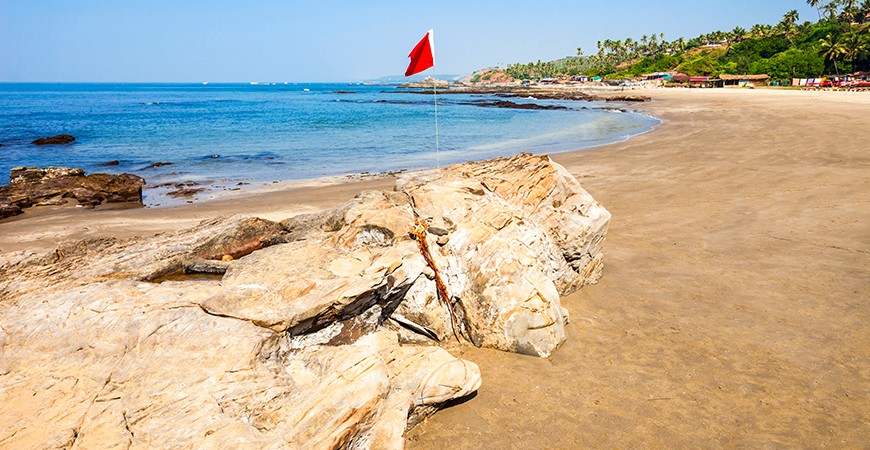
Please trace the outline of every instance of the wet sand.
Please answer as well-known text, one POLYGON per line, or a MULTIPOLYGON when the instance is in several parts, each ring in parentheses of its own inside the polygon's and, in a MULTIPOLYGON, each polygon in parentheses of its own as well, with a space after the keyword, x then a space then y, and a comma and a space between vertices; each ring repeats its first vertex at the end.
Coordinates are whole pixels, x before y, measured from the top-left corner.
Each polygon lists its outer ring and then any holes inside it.
MULTIPOLYGON (((870 95, 863 93, 721 90, 643 90, 655 100, 639 107, 665 120, 657 130, 624 142, 581 152, 555 155, 614 216, 605 246, 605 267, 602 281, 562 300, 572 314, 567 341, 549 360, 467 347, 458 354, 481 365, 484 382, 476 398, 443 410, 407 434, 408 449, 535 448, 589 448, 806 447, 865 448, 870 426, 870 208, 870 95)), ((171 208, 92 211, 71 208, 33 209, 23 216, 0 223, 0 252, 50 248, 59 240, 105 236, 127 237, 177 229, 218 214, 244 213, 279 220, 295 214, 337 206, 364 189, 390 188, 391 178, 336 185, 308 185, 171 208)))

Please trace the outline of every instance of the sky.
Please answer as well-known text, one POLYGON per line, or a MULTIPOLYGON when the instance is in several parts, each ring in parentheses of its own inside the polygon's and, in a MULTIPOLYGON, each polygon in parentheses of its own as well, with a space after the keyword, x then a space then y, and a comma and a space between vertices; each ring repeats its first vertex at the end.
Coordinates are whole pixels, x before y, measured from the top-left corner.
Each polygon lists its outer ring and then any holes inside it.
POLYGON ((776 24, 787 10, 797 9, 802 20, 817 20, 817 13, 802 0, 729 0, 709 3, 696 0, 638 0, 452 1, 399 1, 363 0, 351 1, 193 0, 0 0, 0 82, 247 82, 251 81, 328 82, 360 81, 404 73, 410 51, 429 29, 434 27, 436 70, 442 74, 467 74, 481 68, 512 63, 556 59, 575 54, 578 46, 592 55, 597 40, 631 37, 663 32, 667 40, 764 23, 776 24))

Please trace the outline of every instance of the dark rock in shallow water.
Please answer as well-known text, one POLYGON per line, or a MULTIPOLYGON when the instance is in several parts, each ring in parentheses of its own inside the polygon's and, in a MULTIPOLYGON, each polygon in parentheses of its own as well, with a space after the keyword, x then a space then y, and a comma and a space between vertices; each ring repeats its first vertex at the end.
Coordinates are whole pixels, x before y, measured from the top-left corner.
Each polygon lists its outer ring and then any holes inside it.
POLYGON ((68 134, 60 134, 55 136, 49 137, 39 138, 33 141, 32 140, 32 144, 39 145, 55 145, 68 144, 73 142, 77 139, 73 136, 68 134))
POLYGON ((171 165, 174 164, 171 162, 155 162, 146 167, 147 168, 154 168, 171 165))
POLYGON ((117 166, 120 164, 119 160, 114 160, 106 162, 105 162, 99 165, 102 166, 117 166))
POLYGON ((175 198, 179 198, 181 197, 185 198, 189 198, 205 190, 205 188, 195 188, 181 187, 174 191, 169 192, 165 195, 175 198))
POLYGON ((159 188, 165 188, 174 187, 177 189, 181 189, 185 188, 199 185, 199 182, 188 180, 183 182, 173 182, 165 183, 154 186, 154 187, 159 188))
POLYGON ((68 199, 75 199, 82 206, 91 208, 104 203, 135 203, 142 204, 142 187, 145 183, 143 178, 130 174, 114 175, 99 173, 86 176, 84 170, 79 168, 53 167, 44 168, 30 167, 15 167, 10 173, 10 185, 0 186, 0 219, 20 214, 23 208, 34 206, 63 204, 68 199))
POLYGON ((604 97, 603 100, 609 102, 646 102, 651 101, 651 98, 647 96, 635 95, 615 95, 613 96, 604 97))
POLYGON ((584 92, 568 91, 551 91, 529 90, 520 90, 522 91, 498 93, 495 94, 501 97, 516 98, 522 98, 531 97, 538 100, 560 100, 583 101, 591 101, 596 100, 596 98, 584 92))
POLYGON ((565 110, 569 108, 559 105, 543 105, 531 103, 519 103, 503 100, 496 100, 494 101, 478 101, 463 103, 461 104, 483 107, 490 107, 516 109, 537 110, 565 110))

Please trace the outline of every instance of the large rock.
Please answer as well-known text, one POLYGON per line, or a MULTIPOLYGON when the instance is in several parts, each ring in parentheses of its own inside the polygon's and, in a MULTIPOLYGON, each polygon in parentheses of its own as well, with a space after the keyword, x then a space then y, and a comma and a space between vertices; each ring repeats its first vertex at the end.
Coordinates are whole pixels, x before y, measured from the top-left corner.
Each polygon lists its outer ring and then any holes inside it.
POLYGON ((454 357, 436 344, 455 341, 542 356, 551 354, 565 338, 566 315, 559 296, 598 279, 601 266, 600 248, 609 216, 563 169, 545 157, 522 155, 514 157, 403 176, 392 192, 365 192, 336 210, 293 217, 280 223, 240 216, 212 219, 186 231, 124 241, 108 239, 69 243, 43 255, 25 251, 0 256, 0 370, 0 443, 11 448, 77 447, 262 448, 402 448, 404 430, 449 401, 473 393, 482 382, 477 365, 454 357), (185 278, 185 272, 226 272, 222 277, 185 278))
POLYGON ((0 219, 21 213, 24 207, 63 204, 69 199, 77 200, 80 205, 91 208, 104 203, 133 203, 142 204, 142 187, 145 183, 143 178, 130 174, 120 174, 116 175, 100 173, 85 176, 84 169, 60 167, 39 168, 35 167, 16 167, 10 171, 10 184, 0 187, 0 219))
MULTIPOLYGON (((408 194, 414 203, 417 213, 452 230, 445 245, 436 247, 435 257, 448 282, 449 290, 464 311, 470 339, 477 345, 547 357, 565 340, 564 327, 568 316, 560 301, 560 294, 567 294, 586 284, 597 282, 601 269, 601 247, 611 215, 589 195, 564 168, 551 162, 548 157, 523 154, 513 158, 454 166, 443 171, 408 175, 398 180, 397 187, 408 194)), ((432 289, 424 289, 421 297, 411 295, 396 312, 421 324, 434 327, 439 320, 426 293, 432 289)))
POLYGON ((57 145, 68 144, 73 142, 77 139, 73 136, 68 134, 61 134, 50 137, 39 138, 33 141, 32 144, 37 145, 57 145))

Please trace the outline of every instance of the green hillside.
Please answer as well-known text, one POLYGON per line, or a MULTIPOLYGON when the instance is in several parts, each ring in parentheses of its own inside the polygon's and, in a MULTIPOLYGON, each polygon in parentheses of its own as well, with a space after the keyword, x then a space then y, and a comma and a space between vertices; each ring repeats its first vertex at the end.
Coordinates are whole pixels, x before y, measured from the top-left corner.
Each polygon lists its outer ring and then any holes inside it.
POLYGON ((774 80, 786 80, 796 77, 805 78, 870 70, 870 0, 837 0, 825 2, 818 0, 807 0, 808 4, 818 9, 818 22, 801 21, 796 10, 788 11, 777 25, 757 24, 747 30, 737 26, 732 31, 716 31, 689 39, 681 38, 668 42, 663 33, 643 36, 637 40, 630 37, 620 40, 606 39, 598 42, 596 54, 587 55, 579 48, 576 56, 553 61, 510 65, 503 71, 515 80, 520 80, 577 75, 600 76, 610 79, 634 77, 653 72, 678 71, 691 76, 699 75, 714 76, 721 74, 768 74, 774 80))

